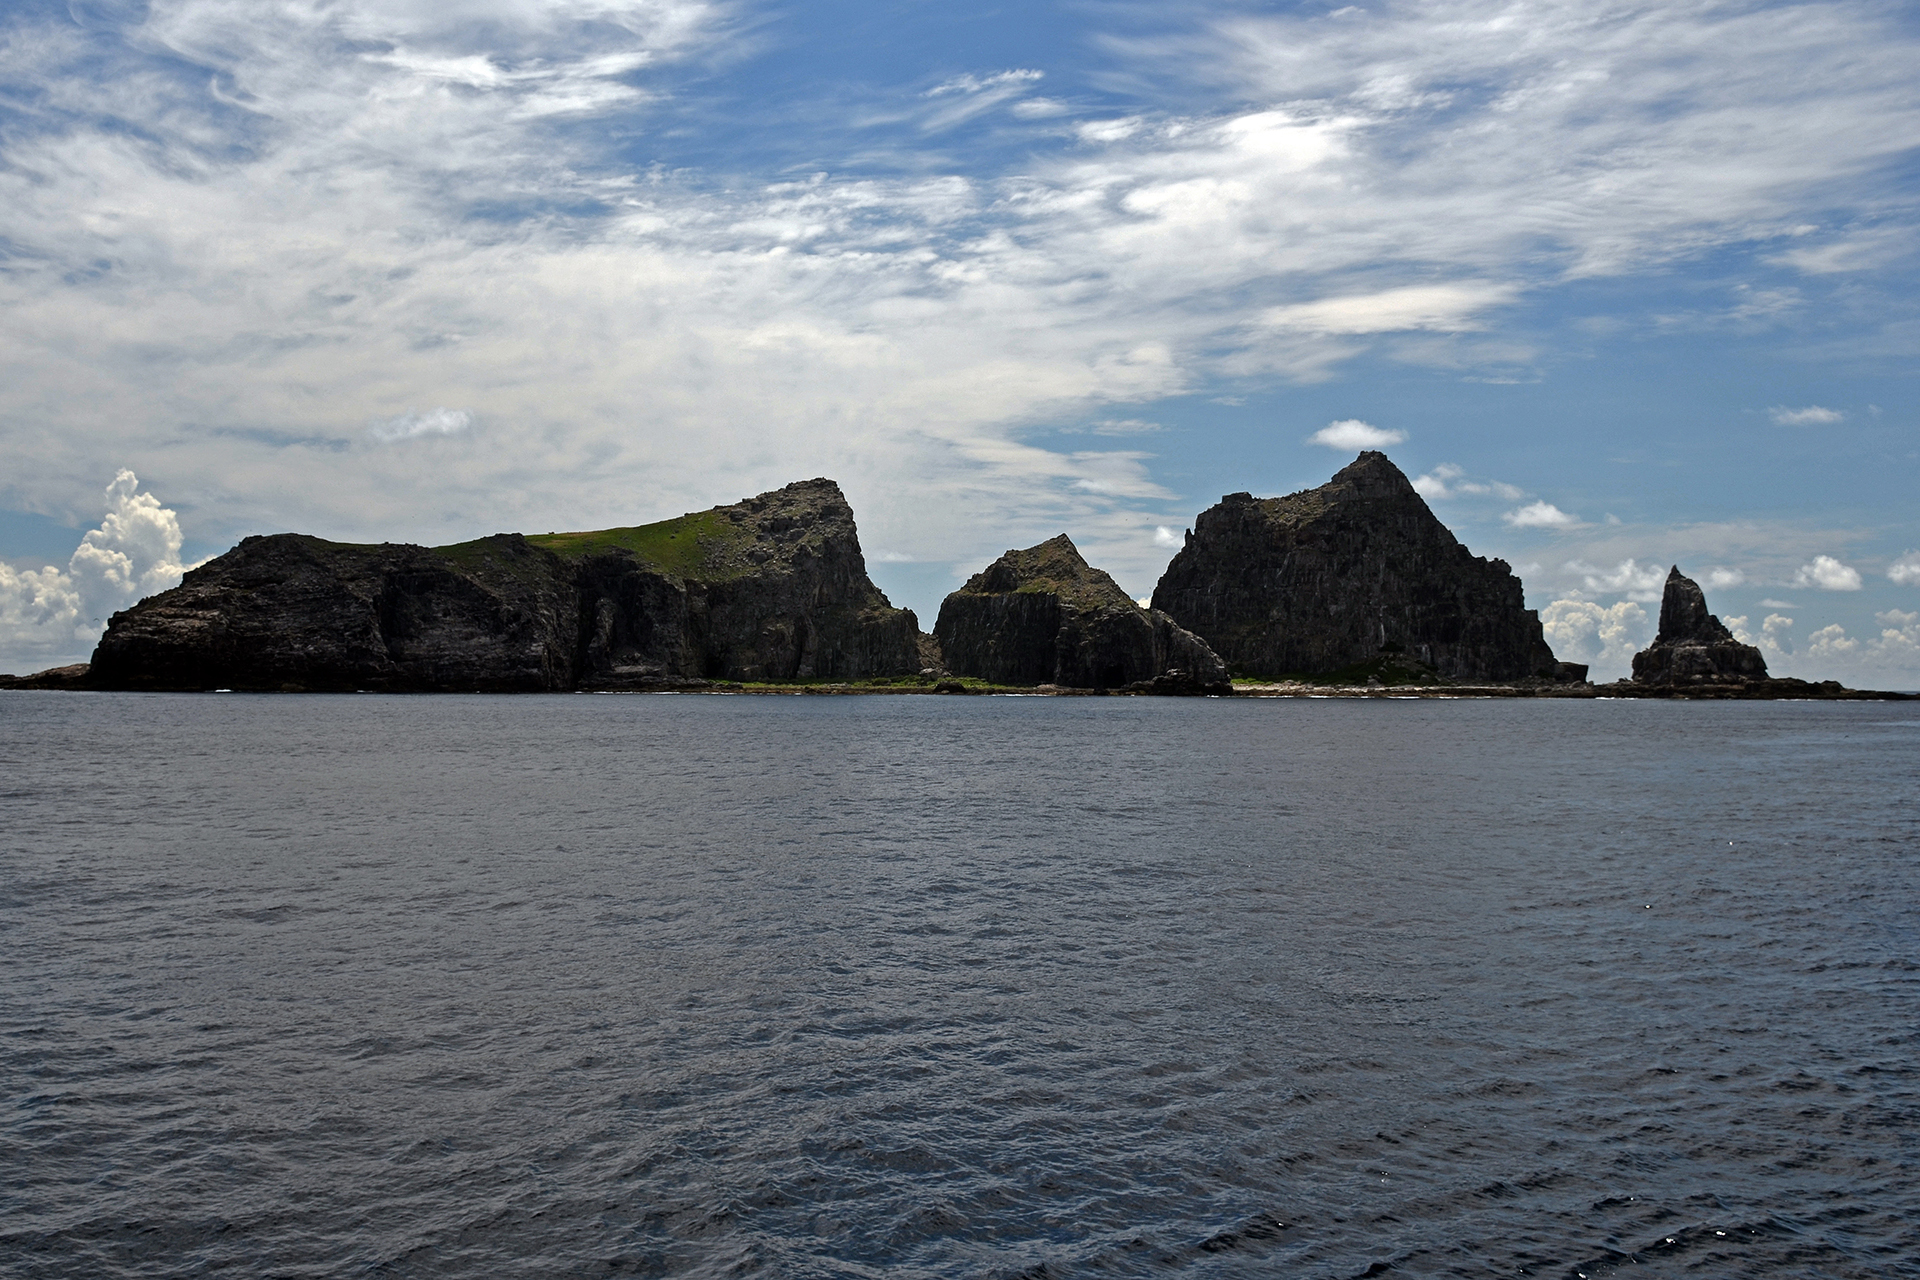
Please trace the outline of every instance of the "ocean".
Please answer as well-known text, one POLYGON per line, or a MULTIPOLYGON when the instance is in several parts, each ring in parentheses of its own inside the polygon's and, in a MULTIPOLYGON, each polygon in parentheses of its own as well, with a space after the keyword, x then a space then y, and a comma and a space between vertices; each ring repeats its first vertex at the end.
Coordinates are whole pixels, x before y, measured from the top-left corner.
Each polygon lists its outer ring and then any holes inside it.
POLYGON ((172 696, 0 693, 0 1274, 10 1277, 309 1277, 1920 1276, 1920 705, 1867 703, 672 696, 172 696))

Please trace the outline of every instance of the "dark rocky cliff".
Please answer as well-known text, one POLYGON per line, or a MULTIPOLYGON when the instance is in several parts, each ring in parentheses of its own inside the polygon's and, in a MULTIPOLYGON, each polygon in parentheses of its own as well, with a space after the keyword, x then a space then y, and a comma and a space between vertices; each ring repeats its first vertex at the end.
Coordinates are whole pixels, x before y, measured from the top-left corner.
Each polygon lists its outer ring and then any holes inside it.
POLYGON ((949 671, 1009 685, 1052 684, 1077 688, 1108 689, 1154 684, 1156 692, 1226 692, 1226 667, 1207 645, 1162 613, 1141 608, 1103 571, 1090 567, 1065 534, 1031 548, 1009 551, 944 600, 934 631, 949 671))
POLYGON ((1440 523, 1401 471, 1380 452, 1368 451, 1319 488, 1269 500, 1235 493, 1202 514, 1155 589, 1153 605, 1205 640, 1238 671, 1270 676, 1334 672, 1391 653, 1403 653, 1452 680, 1502 682, 1536 677, 1580 679, 1585 671, 1554 660, 1536 613, 1524 608, 1522 585, 1505 562, 1475 557, 1440 523))
POLYGON ((1709 613, 1702 590, 1695 581, 1681 574, 1676 565, 1672 567, 1664 589, 1657 637, 1653 645, 1633 657, 1633 681, 1653 685, 1713 684, 1767 680, 1768 674, 1765 660, 1758 648, 1739 642, 1717 617, 1709 613))
POLYGON ((89 682, 103 688, 195 689, 550 690, 644 687, 685 679, 774 680, 899 675, 920 670, 917 623, 911 611, 894 609, 867 576, 851 510, 835 482, 817 478, 735 504, 646 526, 576 534, 500 535, 442 548, 346 545, 294 534, 252 538, 187 576, 181 585, 114 616, 94 655, 89 682))

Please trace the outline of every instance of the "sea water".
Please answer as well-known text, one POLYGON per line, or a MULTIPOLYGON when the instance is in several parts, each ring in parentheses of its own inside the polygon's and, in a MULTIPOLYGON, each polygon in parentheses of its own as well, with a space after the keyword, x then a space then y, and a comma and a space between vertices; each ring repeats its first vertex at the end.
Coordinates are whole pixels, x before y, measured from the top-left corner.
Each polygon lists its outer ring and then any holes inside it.
POLYGON ((0 694, 0 1273, 10 1277, 1920 1276, 1920 706, 1893 704, 673 696, 374 697, 0 694))

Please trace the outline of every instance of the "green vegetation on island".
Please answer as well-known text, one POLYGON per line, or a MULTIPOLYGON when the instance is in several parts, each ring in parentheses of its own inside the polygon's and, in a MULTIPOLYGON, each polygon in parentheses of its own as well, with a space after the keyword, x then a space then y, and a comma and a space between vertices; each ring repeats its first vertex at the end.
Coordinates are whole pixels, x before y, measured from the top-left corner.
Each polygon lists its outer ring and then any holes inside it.
POLYGON ((526 535, 526 542, 570 561, 625 551, 643 563, 678 577, 717 582, 742 576, 756 567, 746 554, 755 542, 754 530, 730 518, 727 510, 708 510, 640 526, 593 531, 526 535))

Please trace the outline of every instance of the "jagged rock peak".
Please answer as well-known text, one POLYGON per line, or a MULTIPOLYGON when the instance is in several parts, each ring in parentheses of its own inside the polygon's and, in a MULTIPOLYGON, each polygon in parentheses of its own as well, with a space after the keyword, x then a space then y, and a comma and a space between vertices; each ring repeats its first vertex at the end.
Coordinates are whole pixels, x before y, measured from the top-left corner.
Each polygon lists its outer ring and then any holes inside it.
POLYGON ((1354 461, 1336 473, 1322 491, 1331 489, 1337 494, 1343 489, 1351 491, 1355 497, 1419 496, 1408 478, 1382 451, 1366 450, 1359 453, 1354 461))
MULTIPOLYGON (((1281 497, 1261 499, 1246 491, 1222 496, 1221 507, 1258 507, 1269 521, 1295 525, 1324 517, 1339 506, 1355 503, 1416 507, 1431 519, 1431 512, 1404 473, 1382 451, 1366 450, 1323 485, 1281 497)), ((1452 534, 1434 520, 1439 532, 1452 542, 1452 534)))
POLYGON ((822 476, 808 480, 800 481, 734 503, 713 508, 717 511, 732 511, 777 519, 784 515, 805 514, 852 522, 854 512, 836 481, 822 476))
POLYGON ((1684 642, 1710 644, 1734 640, 1731 632, 1708 610, 1703 591, 1695 581, 1687 577, 1674 565, 1665 584, 1659 620, 1659 630, 1656 643, 1676 644, 1684 642))
POLYGON ((1232 493, 1200 516, 1154 592, 1153 604, 1206 641, 1238 670, 1263 676, 1328 674, 1390 654, 1402 654, 1450 679, 1504 682, 1530 678, 1581 679, 1585 673, 1575 664, 1558 664, 1544 640, 1537 614, 1524 608, 1522 586, 1504 561, 1474 557, 1433 514, 1404 473, 1379 451, 1368 450, 1319 487, 1272 499, 1232 493))
POLYGON ((1229 689, 1225 665, 1207 645, 1160 611, 1141 608, 1107 573, 1089 565, 1064 533, 1025 550, 1009 550, 944 600, 934 631, 947 667, 952 673, 1013 685, 1051 684, 1080 688, 1122 688, 1132 685, 1153 692, 1224 692, 1229 689))
POLYGON ((1660 615, 1659 632, 1653 644, 1633 657, 1633 681, 1652 685, 1737 684, 1768 679, 1764 657, 1758 648, 1737 641, 1727 627, 1708 610, 1702 589, 1674 565, 1665 584, 1660 615))
POLYGON ((1106 572, 1090 566, 1067 535, 1063 533, 1025 550, 1009 550, 981 572, 970 578, 961 591, 976 593, 997 593, 1048 590, 1082 608, 1139 607, 1106 572))

